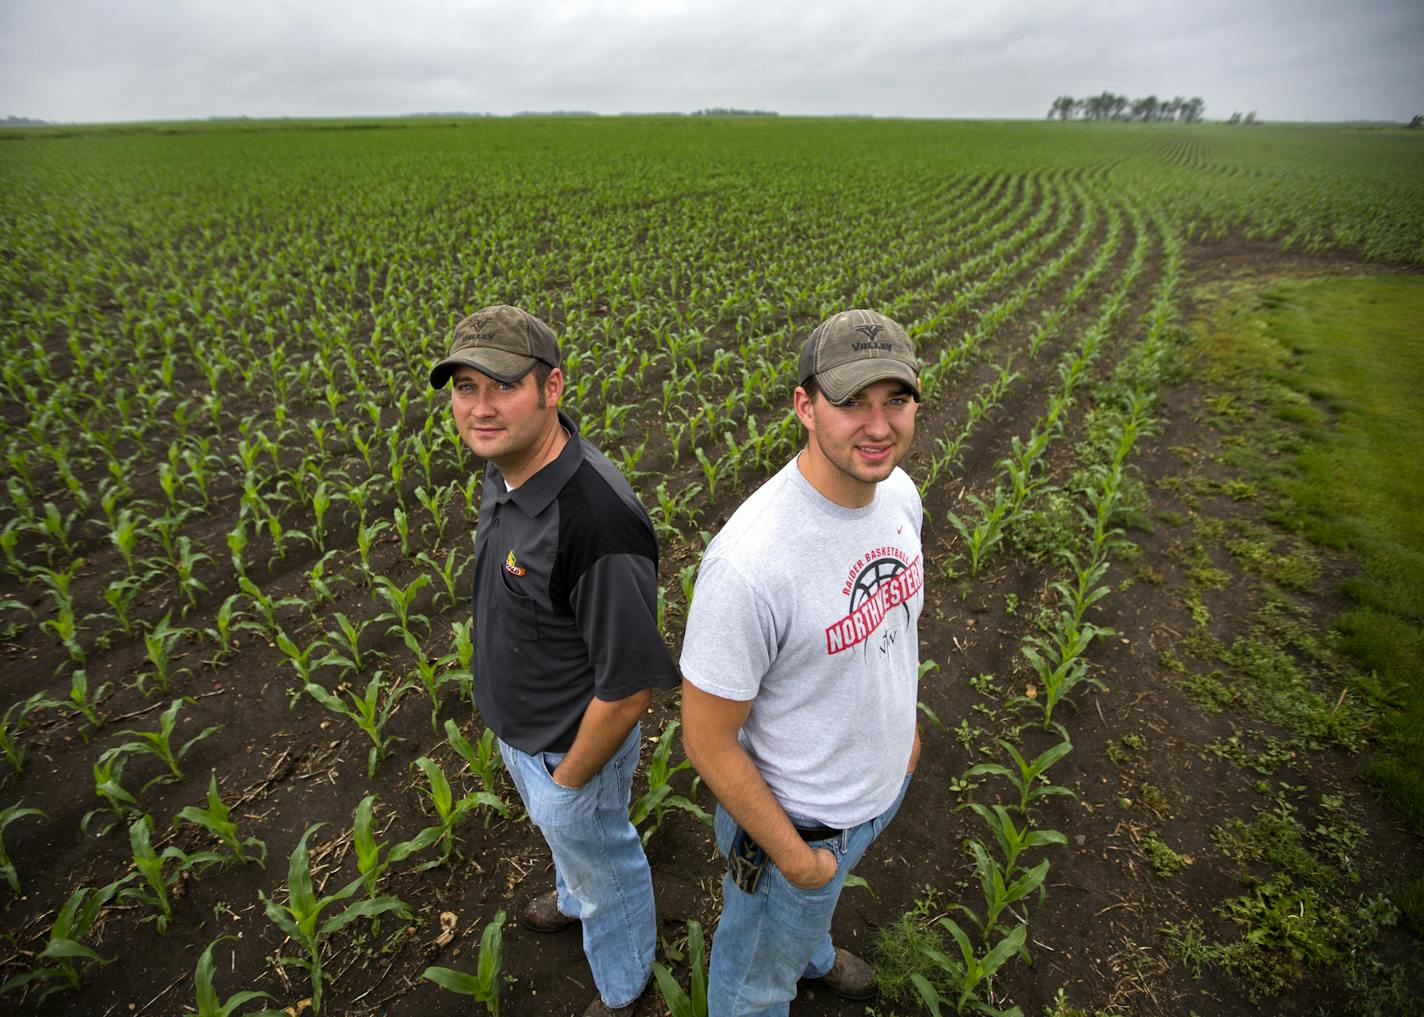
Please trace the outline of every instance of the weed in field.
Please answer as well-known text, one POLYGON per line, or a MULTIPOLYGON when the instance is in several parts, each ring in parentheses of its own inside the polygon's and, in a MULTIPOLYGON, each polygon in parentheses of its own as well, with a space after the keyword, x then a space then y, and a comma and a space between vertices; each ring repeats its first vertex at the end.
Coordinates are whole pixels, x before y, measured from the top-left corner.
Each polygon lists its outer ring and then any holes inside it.
POLYGON ((1147 834, 1142 840, 1141 847, 1144 855, 1153 869, 1159 877, 1168 878, 1177 874, 1186 864, 1185 858, 1169 847, 1155 831, 1147 834))

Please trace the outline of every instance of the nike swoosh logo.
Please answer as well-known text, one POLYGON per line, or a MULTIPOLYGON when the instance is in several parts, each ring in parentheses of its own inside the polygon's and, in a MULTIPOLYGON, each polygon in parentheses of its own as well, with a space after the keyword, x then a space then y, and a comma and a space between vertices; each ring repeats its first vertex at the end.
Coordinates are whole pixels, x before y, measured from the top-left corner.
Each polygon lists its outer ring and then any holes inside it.
POLYGON ((903 525, 899 526, 901 527, 897 527, 897 535, 901 534, 903 530, 903 525))

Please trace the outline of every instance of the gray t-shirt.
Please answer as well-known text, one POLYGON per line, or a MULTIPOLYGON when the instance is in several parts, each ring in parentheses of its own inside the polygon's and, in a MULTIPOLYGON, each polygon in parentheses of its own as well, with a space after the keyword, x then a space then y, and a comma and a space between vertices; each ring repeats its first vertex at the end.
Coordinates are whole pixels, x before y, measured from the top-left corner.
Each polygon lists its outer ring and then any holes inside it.
POLYGON ((923 605, 922 506, 915 485, 900 468, 878 485, 874 501, 863 509, 847 509, 827 500, 808 483, 794 459, 742 504, 709 546, 701 564, 688 619, 680 663, 684 678, 703 691, 729 700, 754 700, 739 739, 783 809, 793 816, 842 829, 878 816, 898 795, 913 744, 918 664, 917 620, 923 605))

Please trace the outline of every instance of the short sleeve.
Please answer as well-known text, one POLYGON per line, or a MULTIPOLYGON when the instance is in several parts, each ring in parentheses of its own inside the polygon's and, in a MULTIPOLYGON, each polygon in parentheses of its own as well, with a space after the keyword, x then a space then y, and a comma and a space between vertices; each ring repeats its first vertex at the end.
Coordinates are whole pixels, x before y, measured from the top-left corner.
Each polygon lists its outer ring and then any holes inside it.
POLYGON ((570 594, 570 605, 593 667, 595 698, 607 701, 617 701, 645 689, 674 687, 679 679, 656 622, 656 568, 654 562, 641 554, 606 554, 596 559, 583 573, 570 594))
POLYGON ((776 656, 778 643, 774 615, 752 586, 726 559, 715 558, 704 561, 697 579, 687 621, 680 664, 684 678, 703 691, 725 699, 744 701, 756 698, 761 682, 776 656))

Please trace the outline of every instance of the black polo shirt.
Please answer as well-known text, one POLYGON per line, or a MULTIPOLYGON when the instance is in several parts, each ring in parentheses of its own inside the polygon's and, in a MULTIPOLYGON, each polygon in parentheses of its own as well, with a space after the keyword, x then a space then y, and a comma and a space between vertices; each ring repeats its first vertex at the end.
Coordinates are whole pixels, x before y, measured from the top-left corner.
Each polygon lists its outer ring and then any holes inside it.
POLYGON ((484 721, 503 740, 525 752, 568 751, 590 699, 617 701, 644 689, 674 687, 679 679, 656 622, 657 548, 651 521, 623 476, 603 454, 579 436, 573 422, 560 411, 558 419, 571 436, 559 456, 511 492, 496 468, 487 464, 478 522, 473 592, 475 700, 484 721))

